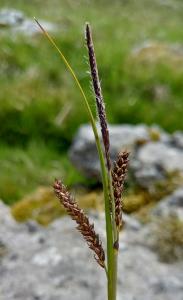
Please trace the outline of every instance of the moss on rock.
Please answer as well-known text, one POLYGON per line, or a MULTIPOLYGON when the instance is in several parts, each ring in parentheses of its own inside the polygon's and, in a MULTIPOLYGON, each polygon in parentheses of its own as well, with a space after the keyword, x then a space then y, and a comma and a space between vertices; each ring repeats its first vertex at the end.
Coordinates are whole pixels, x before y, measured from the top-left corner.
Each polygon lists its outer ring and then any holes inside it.
POLYGON ((157 252, 159 257, 161 261, 165 262, 170 263, 183 259, 183 222, 178 219, 179 218, 171 217, 164 217, 164 218, 157 222, 156 226, 154 231, 155 239, 153 247, 156 252, 157 252))
MULTIPOLYGON (((12 214, 17 221, 23 222, 29 219, 32 219, 43 225, 47 225, 48 224, 55 219, 65 214, 65 210, 56 198, 51 187, 39 187, 35 192, 25 197, 21 200, 12 206, 11 210, 12 214)), ((80 194, 76 197, 80 206, 86 210, 90 208, 100 210, 103 208, 102 203, 102 196, 101 192, 99 193, 95 192, 91 192, 86 194, 80 194)))
POLYGON ((124 203, 123 208, 124 212, 129 213, 131 213, 137 211, 148 204, 148 203, 152 201, 152 199, 146 191, 142 190, 137 190, 139 191, 134 191, 134 192, 129 194, 124 197, 124 203))

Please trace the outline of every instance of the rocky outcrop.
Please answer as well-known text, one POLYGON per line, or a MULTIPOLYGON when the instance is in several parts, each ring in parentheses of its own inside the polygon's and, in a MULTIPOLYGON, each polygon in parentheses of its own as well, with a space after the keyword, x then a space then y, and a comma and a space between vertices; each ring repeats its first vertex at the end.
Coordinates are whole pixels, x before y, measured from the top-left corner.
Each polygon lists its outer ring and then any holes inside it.
POLYGON ((173 217, 179 219, 182 223, 183 221, 183 188, 178 188, 180 189, 175 190, 172 194, 162 199, 156 206, 153 210, 153 213, 154 215, 162 218, 163 217, 173 217))
POLYGON ((136 179, 140 186, 144 187, 151 188, 153 184, 155 184, 164 179, 165 180, 168 175, 177 173, 181 176, 183 173, 183 154, 180 149, 176 147, 171 145, 171 143, 164 143, 159 141, 157 142, 150 142, 145 145, 139 148, 134 159, 135 162, 134 167, 134 174, 136 179))
MULTIPOLYGON (((144 145, 152 139, 152 135, 159 139, 166 140, 168 139, 168 135, 161 132, 159 128, 149 128, 144 125, 136 125, 138 126, 130 125, 110 125, 109 128, 110 135, 111 153, 112 160, 116 159, 117 155, 120 151, 125 149, 131 152, 131 157, 135 156, 136 148, 140 145, 144 145)), ((72 161, 77 167, 90 177, 93 176, 99 177, 99 172, 100 168, 97 151, 95 144, 94 136, 91 127, 88 125, 82 125, 79 129, 75 137, 69 153, 72 161)), ((101 136, 99 128, 99 134, 101 138, 101 136)))
MULTIPOLYGON (((23 224, 19 224, 14 221, 10 215, 9 210, 6 206, 0 203, 0 241, 6 251, 0 257, 0 271, 1 283, 0 288, 1 300, 43 300, 58 300, 62 299, 77 300, 83 299, 90 300, 106 299, 105 282, 106 284, 105 274, 101 268, 97 265, 87 247, 82 240, 80 236, 74 229, 74 225, 70 218, 66 217, 57 220, 46 228, 40 227, 35 222, 30 222, 23 224)), ((183 283, 182 262, 176 263, 170 265, 159 262, 157 255, 151 249, 146 243, 145 236, 151 236, 150 227, 141 225, 138 221, 131 217, 124 216, 126 225, 120 236, 120 241, 118 295, 118 300, 122 299, 127 300, 173 300, 171 299, 182 300, 183 283)), ((102 214, 98 215, 93 213, 90 217, 94 220, 97 230, 104 239, 104 217, 102 214)))
MULTIPOLYGON (((0 29, 10 29, 15 35, 15 33, 19 33, 24 34, 30 36, 40 33, 40 30, 33 19, 30 19, 26 17, 22 11, 20 11, 13 9, 7 9, 5 8, 0 10, 0 29)), ((42 20, 40 21, 43 27, 48 31, 54 31, 56 30, 56 26, 52 23, 42 20)))
MULTIPOLYGON (((152 127, 148 127, 144 125, 112 125, 109 127, 111 142, 111 154, 112 160, 116 159, 117 153, 122 150, 126 149, 130 151, 130 171, 133 179, 140 187, 145 188, 151 193, 155 193, 159 185, 169 188, 171 192, 176 186, 183 185, 183 155, 182 151, 183 139, 183 134, 179 132, 169 135, 159 128, 154 126, 152 127)), ((93 134, 90 126, 84 124, 77 133, 70 151, 70 157, 75 166, 82 171, 89 177, 95 177, 96 179, 100 179, 100 168, 93 134)))

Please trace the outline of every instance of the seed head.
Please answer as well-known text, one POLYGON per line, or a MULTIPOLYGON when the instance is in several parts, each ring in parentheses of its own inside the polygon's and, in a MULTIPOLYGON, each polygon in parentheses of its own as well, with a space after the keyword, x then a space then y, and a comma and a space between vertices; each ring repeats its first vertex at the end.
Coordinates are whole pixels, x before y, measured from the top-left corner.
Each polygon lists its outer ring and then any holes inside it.
POLYGON ((127 172, 128 162, 129 153, 125 151, 118 155, 117 160, 114 164, 112 172, 112 181, 114 194, 115 206, 115 216, 116 226, 119 228, 117 229, 121 229, 122 225, 122 206, 123 208, 122 195, 125 177, 127 172))
POLYGON ((100 123, 102 136, 105 152, 106 161, 108 170, 110 170, 111 169, 110 152, 109 131, 108 130, 107 121, 104 102, 100 83, 98 72, 97 62, 96 59, 94 47, 93 43, 91 30, 89 24, 86 24, 86 44, 87 44, 89 60, 91 73, 92 82, 96 100, 98 115, 100 123))
POLYGON ((61 203, 65 208, 67 212, 71 217, 72 219, 76 221, 77 225, 77 230, 82 234, 88 245, 91 250, 94 251, 95 255, 94 256, 97 262, 100 266, 104 268, 105 266, 105 254, 103 249, 102 244, 99 238, 99 235, 95 232, 93 223, 91 225, 88 218, 85 214, 82 209, 80 209, 78 205, 75 201, 74 199, 68 191, 66 187, 62 184, 60 180, 55 180, 54 187, 53 185, 54 189, 56 195, 60 201, 61 203))

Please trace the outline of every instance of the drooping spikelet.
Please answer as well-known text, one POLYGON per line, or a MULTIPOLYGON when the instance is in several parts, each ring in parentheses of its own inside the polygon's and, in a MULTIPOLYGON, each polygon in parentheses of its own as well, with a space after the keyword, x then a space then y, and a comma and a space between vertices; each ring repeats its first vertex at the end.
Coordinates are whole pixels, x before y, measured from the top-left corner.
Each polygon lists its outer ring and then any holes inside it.
POLYGON ((84 214, 83 210, 78 207, 78 205, 73 198, 64 185, 59 180, 55 180, 54 186, 54 190, 56 195, 59 199, 61 203, 65 208, 67 212, 71 217, 74 221, 75 220, 78 226, 76 228, 80 231, 87 243, 90 249, 94 251, 95 253, 94 257, 100 266, 104 268, 105 266, 105 254, 98 234, 95 232, 93 224, 90 224, 88 217, 84 214))
POLYGON ((114 194, 115 206, 115 217, 116 225, 118 229, 121 229, 122 225, 122 204, 123 206, 122 199, 122 193, 124 184, 125 176, 127 172, 128 162, 129 153, 125 151, 123 152, 118 154, 117 160, 114 164, 112 172, 112 181, 114 194))
POLYGON ((91 73, 92 82, 96 100, 98 114, 100 123, 103 141, 104 145, 106 160, 108 170, 112 169, 111 168, 110 153, 110 147, 109 134, 105 109, 105 106, 102 93, 100 82, 99 78, 97 65, 92 36, 91 30, 89 24, 86 24, 86 44, 87 44, 89 60, 91 73))

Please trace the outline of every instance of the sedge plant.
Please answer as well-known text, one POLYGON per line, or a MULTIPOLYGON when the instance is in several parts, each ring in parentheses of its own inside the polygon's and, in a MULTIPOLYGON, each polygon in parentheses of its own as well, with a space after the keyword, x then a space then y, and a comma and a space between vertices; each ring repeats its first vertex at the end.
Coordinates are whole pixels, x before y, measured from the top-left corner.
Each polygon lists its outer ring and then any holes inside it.
POLYGON ((129 153, 126 151, 119 153, 114 163, 111 162, 110 153, 110 142, 109 133, 105 109, 105 104, 103 98, 99 77, 91 30, 90 26, 87 22, 85 29, 85 36, 90 68, 91 77, 97 110, 97 116, 99 120, 102 139, 99 138, 98 128, 86 95, 78 79, 76 74, 63 53, 53 39, 37 20, 35 20, 42 31, 52 45, 57 51, 73 78, 81 94, 93 131, 96 145, 100 162, 101 174, 103 187, 105 208, 106 236, 106 255, 99 236, 95 231, 94 224, 90 223, 88 216, 84 212, 78 205, 76 201, 61 180, 56 179, 53 187, 56 195, 71 217, 77 224, 77 228, 81 233, 90 248, 94 253, 94 258, 101 268, 105 271, 107 280, 107 288, 108 300, 116 300, 117 288, 117 270, 119 243, 119 233, 122 228, 123 223, 122 218, 122 205, 123 207, 122 194, 125 177, 127 170, 129 153))

